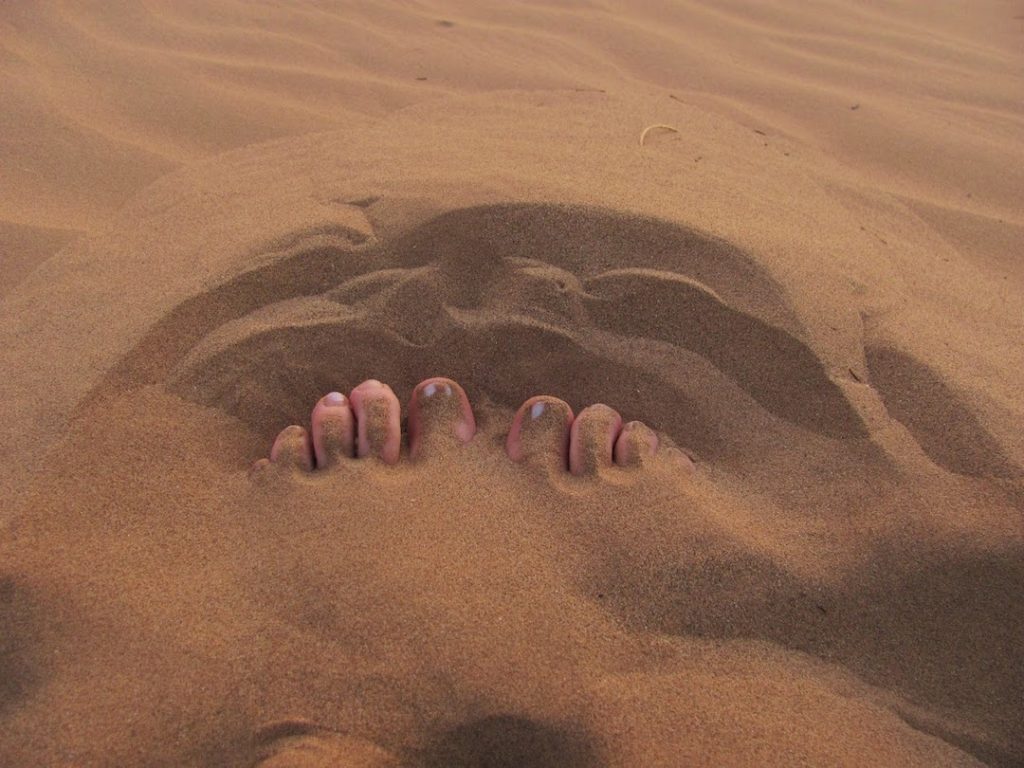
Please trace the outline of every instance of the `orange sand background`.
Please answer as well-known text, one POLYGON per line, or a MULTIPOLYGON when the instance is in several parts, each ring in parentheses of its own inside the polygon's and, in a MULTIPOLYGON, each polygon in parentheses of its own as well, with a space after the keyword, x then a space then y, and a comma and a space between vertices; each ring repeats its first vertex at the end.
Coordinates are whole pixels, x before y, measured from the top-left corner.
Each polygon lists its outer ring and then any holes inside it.
POLYGON ((0 10, 0 522, 0 762, 6 765, 220 765, 389 764, 658 765, 1019 765, 1024 757, 1024 353, 1022 19, 1009 2, 834 3, 285 4, 5 4, 0 10), (459 379, 478 408, 482 430, 471 449, 438 462, 254 490, 244 471, 285 424, 303 421, 319 395, 371 376, 390 382, 404 402, 416 381, 437 373, 459 379), (693 476, 664 460, 641 474, 586 482, 521 472, 502 458, 500 441, 517 403, 543 390, 580 407, 600 400, 652 425, 698 461, 693 476))

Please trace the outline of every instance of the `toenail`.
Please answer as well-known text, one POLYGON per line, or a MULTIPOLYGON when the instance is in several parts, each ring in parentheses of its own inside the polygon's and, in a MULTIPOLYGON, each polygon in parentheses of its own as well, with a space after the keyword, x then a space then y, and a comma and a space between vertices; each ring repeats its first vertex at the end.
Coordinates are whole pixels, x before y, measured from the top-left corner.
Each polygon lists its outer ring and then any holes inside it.
POLYGON ((530 415, 533 420, 539 419, 543 414, 546 408, 546 403, 542 401, 533 404, 530 411, 530 415))
POLYGON ((333 391, 324 396, 322 402, 326 405, 331 405, 333 406, 345 404, 346 398, 341 392, 333 391))
POLYGON ((424 396, 428 397, 432 397, 440 393, 450 397, 453 394, 451 386, 447 383, 443 382, 431 382, 424 387, 423 392, 424 396))

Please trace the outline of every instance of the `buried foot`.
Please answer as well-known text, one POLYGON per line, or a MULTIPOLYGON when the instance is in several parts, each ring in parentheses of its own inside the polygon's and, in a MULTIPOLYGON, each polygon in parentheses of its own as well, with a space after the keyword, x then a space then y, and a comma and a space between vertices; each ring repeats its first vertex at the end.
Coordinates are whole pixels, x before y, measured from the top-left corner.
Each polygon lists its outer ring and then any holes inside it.
MULTIPOLYGON (((588 406, 575 416, 570 406, 559 398, 544 395, 531 398, 522 404, 513 418, 504 446, 511 461, 580 476, 594 476, 609 468, 637 468, 658 452, 660 440, 655 432, 639 420, 624 424, 618 412, 603 403, 588 406)), ((401 405, 389 386, 373 379, 360 383, 348 396, 334 391, 320 399, 312 409, 310 430, 296 424, 285 428, 277 435, 268 458, 255 463, 254 471, 261 472, 273 468, 310 472, 341 466, 347 462, 369 459, 393 465, 399 462, 402 448, 401 405)), ((476 421, 468 397, 460 385, 449 379, 437 377, 424 380, 413 391, 408 407, 408 458, 413 461, 471 443, 476 433, 476 421)))

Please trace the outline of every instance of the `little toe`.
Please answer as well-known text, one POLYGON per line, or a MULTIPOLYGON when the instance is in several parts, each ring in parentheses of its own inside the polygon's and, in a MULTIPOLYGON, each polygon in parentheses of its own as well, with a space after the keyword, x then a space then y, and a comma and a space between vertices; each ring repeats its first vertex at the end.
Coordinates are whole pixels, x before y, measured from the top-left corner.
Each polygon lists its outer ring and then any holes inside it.
POLYGON ((506 443, 507 454, 515 462, 525 461, 531 464, 564 471, 567 466, 567 456, 570 428, 573 421, 573 413, 571 407, 561 399, 550 396, 536 396, 523 403, 514 418, 506 443))
POLYGON ((270 453, 270 461, 276 465, 286 468, 291 468, 307 472, 313 469, 313 457, 310 437, 306 429, 300 426, 292 425, 282 430, 276 438, 270 453))
POLYGON ((388 464, 395 464, 399 458, 401 439, 400 405, 396 396, 389 386, 371 378, 354 388, 349 398, 356 423, 356 454, 361 458, 376 457, 388 464))
POLYGON ((601 470, 612 465, 614 447, 622 425, 622 420, 618 412, 604 404, 596 404, 583 409, 575 419, 571 428, 569 450, 569 462, 570 472, 575 475, 595 475, 601 470))
POLYGON ((636 467, 641 465, 648 459, 656 454, 659 444, 659 440, 656 433, 649 427, 640 421, 631 421, 623 426, 615 443, 614 454, 615 463, 622 467, 636 467))
POLYGON ((460 385, 448 378, 435 377, 426 380, 417 385, 410 400, 408 422, 410 457, 415 458, 424 453, 449 445, 470 442, 476 431, 476 422, 467 395, 460 385))
POLYGON ((249 473, 249 478, 254 481, 262 481, 266 476, 266 474, 273 465, 268 458, 262 458, 257 460, 250 466, 249 473))
POLYGON ((354 457, 354 438, 355 420, 348 399, 341 392, 331 392, 320 399, 312 411, 311 422, 312 442, 317 469, 333 466, 343 459, 354 457))

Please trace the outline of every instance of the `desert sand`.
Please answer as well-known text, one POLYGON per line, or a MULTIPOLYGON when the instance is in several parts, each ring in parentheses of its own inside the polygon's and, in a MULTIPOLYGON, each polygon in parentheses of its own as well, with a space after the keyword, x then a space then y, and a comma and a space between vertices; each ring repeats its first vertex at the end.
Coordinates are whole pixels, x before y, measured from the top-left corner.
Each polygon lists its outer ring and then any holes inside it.
POLYGON ((3 3, 0 23, 0 766, 1012 766, 1024 764, 1024 85, 1020 7, 1001 0, 919 2, 426 3, 3 3), (404 404, 417 381, 447 375, 467 389, 480 429, 470 444, 390 467, 368 458, 331 470, 255 483, 248 470, 286 424, 305 424, 318 397, 374 377, 390 384, 404 404), (644 467, 583 477, 511 463, 502 446, 517 406, 537 393, 562 397, 576 410, 599 401, 658 430, 667 448, 644 467))

